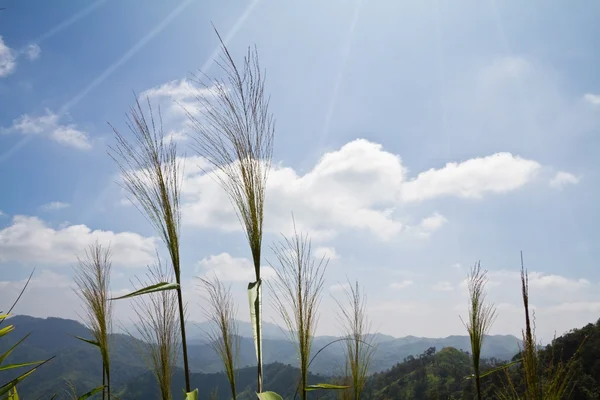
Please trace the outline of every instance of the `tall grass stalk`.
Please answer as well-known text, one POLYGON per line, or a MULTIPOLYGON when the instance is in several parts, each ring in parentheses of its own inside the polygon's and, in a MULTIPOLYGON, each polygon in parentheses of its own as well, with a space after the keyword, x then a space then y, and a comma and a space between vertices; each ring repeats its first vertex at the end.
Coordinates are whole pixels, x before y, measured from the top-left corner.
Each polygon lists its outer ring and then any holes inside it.
POLYGON ((177 157, 177 147, 175 141, 165 139, 160 111, 158 112, 159 120, 155 121, 150 101, 148 99, 149 118, 146 117, 138 99, 135 106, 130 108, 126 124, 133 135, 131 143, 113 127, 117 142, 115 147, 110 147, 109 153, 121 170, 123 185, 131 200, 148 219, 159 235, 167 248, 177 285, 176 289, 178 305, 181 340, 183 355, 186 392, 191 392, 185 324, 185 313, 181 285, 180 246, 180 196, 182 180, 182 167, 177 157))
MULTIPOLYGON (((143 341, 140 345, 140 349, 156 379, 159 387, 162 400, 172 400, 171 387, 172 376, 177 359, 180 336, 178 321, 178 308, 176 292, 168 290, 156 292, 132 298, 133 302, 133 308, 137 317, 136 328, 143 341)), ((162 282, 170 282, 173 278, 173 270, 162 265, 160 259, 153 265, 148 267, 148 271, 144 283, 139 278, 136 286, 145 287, 162 282)))
POLYGON ((461 319, 468 332, 471 344, 475 386, 478 400, 482 400, 480 362, 481 352, 485 338, 494 322, 496 317, 496 310, 493 305, 485 302, 486 294, 485 287, 487 283, 487 270, 482 270, 479 261, 471 270, 467 279, 467 283, 469 294, 469 316, 466 322, 461 319))
POLYGON ((559 360, 555 364, 554 342, 546 348, 551 351, 548 364, 544 366, 540 356, 535 331, 535 312, 530 312, 528 272, 524 267, 522 252, 521 255, 521 287, 522 297, 525 314, 525 327, 522 332, 523 344, 521 350, 521 368, 519 372, 523 375, 524 388, 521 396, 508 369, 506 370, 507 384, 495 394, 501 399, 550 400, 561 400, 569 397, 573 389, 573 380, 576 369, 576 364, 583 341, 579 347, 566 363, 559 360))
POLYGON ((242 67, 239 69, 217 31, 222 48, 223 54, 217 63, 226 75, 226 80, 195 78, 197 84, 203 87, 196 96, 199 106, 199 116, 187 112, 194 132, 192 146, 200 156, 205 157, 216 171, 214 175, 228 195, 244 228, 251 251, 256 280, 248 285, 252 321, 254 330, 257 361, 257 380, 258 392, 262 392, 263 381, 262 366, 261 302, 262 294, 262 285, 260 269, 263 228, 263 213, 267 180, 271 161, 274 132, 274 119, 269 110, 269 100, 264 91, 264 76, 260 69, 257 51, 249 48, 242 67))
POLYGON ((87 317, 87 324, 94 340, 97 344, 101 355, 103 380, 102 384, 106 386, 106 390, 102 390, 102 399, 111 398, 111 384, 109 347, 109 335, 112 330, 112 305, 109 300, 110 293, 111 252, 110 247, 104 247, 97 242, 86 248, 84 259, 79 258, 75 273, 74 280, 78 289, 77 293, 83 302, 87 317))
POLYGON ((274 295, 273 301, 274 307, 285 323, 288 329, 290 339, 296 348, 300 364, 301 382, 301 399, 306 400, 307 396, 307 381, 312 342, 318 319, 318 309, 324 281, 324 274, 329 260, 323 257, 317 262, 313 257, 311 250, 311 243, 307 235, 298 233, 294 225, 294 235, 290 238, 284 236, 280 242, 273 245, 272 249, 278 261, 278 267, 271 266, 276 270, 276 278, 269 284, 274 295))
POLYGON ((211 345, 222 361, 229 382, 233 400, 237 399, 236 380, 236 374, 239 358, 239 338, 238 325, 236 319, 237 311, 229 287, 225 287, 221 281, 216 276, 211 279, 200 278, 201 287, 205 290, 207 307, 204 308, 205 317, 211 322, 212 328, 207 334, 209 341, 211 345))
POLYGON ((360 287, 358 282, 353 283, 349 282, 349 287, 344 290, 346 298, 346 305, 336 300, 339 306, 346 339, 345 355, 351 386, 351 390, 353 400, 359 400, 365 385, 368 372, 376 347, 373 342, 374 336, 368 334, 371 326, 366 313, 366 296, 360 287))

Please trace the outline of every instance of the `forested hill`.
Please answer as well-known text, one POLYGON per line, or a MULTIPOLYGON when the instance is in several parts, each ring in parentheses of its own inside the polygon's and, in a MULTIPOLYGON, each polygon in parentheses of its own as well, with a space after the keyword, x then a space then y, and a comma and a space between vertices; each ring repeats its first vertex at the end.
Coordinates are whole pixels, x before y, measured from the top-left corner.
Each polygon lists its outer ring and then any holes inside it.
MULTIPOLYGON (((434 347, 417 357, 408 357, 401 363, 384 372, 374 374, 369 378, 364 398, 372 400, 445 399, 462 399, 469 400, 474 398, 472 381, 468 378, 472 372, 470 354, 453 348, 443 348, 438 353, 434 347)), ((553 347, 549 345, 540 350, 540 373, 543 377, 551 365, 566 364, 574 355, 576 360, 572 383, 572 391, 569 400, 600 400, 600 319, 595 324, 591 323, 580 329, 575 329, 554 340, 553 347)), ((497 399, 497 391, 506 386, 505 372, 496 372, 481 379, 485 398, 491 400, 497 399)), ((523 372, 518 364, 510 368, 510 376, 518 393, 523 393, 523 372)), ((481 366, 484 371, 501 365, 500 360, 484 359, 481 366)), ((517 360, 521 357, 516 354, 513 360, 517 360)))

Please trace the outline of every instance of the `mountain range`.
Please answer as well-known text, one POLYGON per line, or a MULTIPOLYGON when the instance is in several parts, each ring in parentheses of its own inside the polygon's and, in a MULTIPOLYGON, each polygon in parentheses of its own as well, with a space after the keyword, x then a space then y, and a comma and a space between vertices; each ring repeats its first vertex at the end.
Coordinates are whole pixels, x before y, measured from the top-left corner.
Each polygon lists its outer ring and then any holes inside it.
MULTIPOLYGON (((78 392, 82 393, 96 386, 101 380, 101 362, 96 348, 76 339, 75 336, 90 337, 88 329, 77 321, 58 318, 39 318, 24 315, 11 317, 9 322, 17 328, 10 339, 0 341, 0 354, 27 333, 32 333, 10 356, 7 362, 41 360, 56 356, 50 363, 36 371, 34 379, 24 381, 20 386, 20 394, 27 398, 36 398, 43 395, 49 396, 65 389, 66 380, 74 384, 78 392)), ((410 336, 399 338, 378 334, 373 337, 377 347, 370 372, 379 372, 389 369, 408 356, 416 356, 431 347, 443 348, 450 347, 469 351, 469 336, 451 336, 444 338, 422 338, 410 336)), ((112 362, 113 386, 122 388, 131 387, 131 382, 151 380, 147 367, 138 351, 138 339, 121 333, 114 333, 111 338, 112 344, 111 358, 112 362)), ((190 324, 190 340, 188 350, 191 371, 198 374, 195 379, 224 379, 220 360, 203 335, 207 324, 190 324)), ((297 365, 295 349, 278 326, 266 323, 264 327, 263 355, 265 364, 279 363, 290 368, 297 365)), ((316 378, 340 375, 343 365, 343 343, 339 342, 325 348, 316 358, 310 369, 316 378)), ((494 335, 486 339, 482 356, 508 360, 518 351, 519 340, 513 336, 494 335)), ((240 322, 240 349, 238 366, 242 372, 246 366, 253 378, 248 381, 249 386, 255 377, 255 351, 251 336, 251 328, 249 323, 240 322)), ((337 338, 328 336, 318 336, 314 338, 313 353, 337 338)), ((273 373, 280 374, 281 368, 268 367, 273 373)))

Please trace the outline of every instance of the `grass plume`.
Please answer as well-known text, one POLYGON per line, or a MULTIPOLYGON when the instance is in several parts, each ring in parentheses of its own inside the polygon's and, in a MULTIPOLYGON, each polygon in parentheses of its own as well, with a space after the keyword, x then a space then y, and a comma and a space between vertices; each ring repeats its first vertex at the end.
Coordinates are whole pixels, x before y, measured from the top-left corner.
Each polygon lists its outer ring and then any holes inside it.
POLYGON ((485 338, 494 322, 496 317, 496 310, 494 306, 485 302, 486 294, 485 287, 488 281, 487 274, 487 270, 482 270, 479 261, 471 269, 467 279, 467 283, 469 294, 469 316, 467 321, 463 321, 469 335, 471 346, 475 386, 478 400, 482 400, 481 377, 480 364, 481 352, 485 338))
POLYGON ((239 338, 238 325, 236 319, 236 308, 229 287, 225 287, 221 281, 216 277, 210 279, 200 278, 201 287, 205 290, 207 307, 204 309, 205 317, 211 322, 212 328, 207 334, 210 344, 221 359, 229 382, 233 400, 237 399, 236 380, 236 371, 239 359, 239 338))
MULTIPOLYGON (((144 343, 140 345, 140 349, 155 377, 158 384, 162 400, 172 400, 171 387, 173 369, 177 361, 180 333, 178 325, 178 315, 177 296, 175 292, 170 290, 156 292, 132 298, 133 302, 133 308, 137 316, 136 327, 144 343)), ((138 284, 140 288, 161 282, 170 281, 174 278, 172 269, 166 268, 159 259, 154 265, 148 267, 147 278, 145 283, 138 279, 138 284)))
POLYGON ((178 304, 181 340, 183 355, 186 392, 191 392, 185 326, 185 314, 181 286, 180 247, 179 243, 180 233, 180 196, 182 180, 182 167, 177 157, 177 147, 175 141, 165 139, 160 111, 158 113, 158 121, 155 121, 150 101, 148 99, 149 117, 146 116, 137 98, 135 106, 130 108, 126 124, 133 135, 133 140, 129 141, 113 127, 117 142, 115 147, 110 147, 109 153, 121 170, 124 189, 128 192, 130 199, 149 220, 166 246, 170 256, 170 261, 178 287, 176 289, 178 304))
POLYGON ((373 342, 374 336, 368 334, 371 327, 367 317, 366 308, 366 296, 360 287, 358 282, 353 283, 349 282, 348 288, 344 290, 346 298, 346 305, 337 300, 346 337, 345 346, 346 369, 348 378, 346 382, 350 383, 352 387, 348 389, 351 393, 353 400, 359 400, 363 391, 365 385, 368 372, 376 348, 373 342))
POLYGON ((273 245, 272 249, 278 261, 279 268, 273 267, 276 272, 276 278, 269 284, 274 295, 274 307, 285 323, 288 329, 290 339, 296 348, 300 364, 301 382, 301 396, 303 400, 307 399, 307 393, 306 389, 312 342, 315 332, 318 316, 318 309, 324 281, 324 274, 329 260, 323 257, 317 262, 313 257, 311 250, 311 243, 308 236, 297 232, 294 223, 294 235, 290 238, 284 236, 280 242, 273 245))
POLYGON ((97 344, 101 355, 103 376, 102 384, 106 386, 106 390, 102 390, 102 399, 111 398, 111 384, 109 346, 109 334, 112 330, 112 305, 110 301, 110 292, 111 252, 110 247, 104 247, 96 242, 86 249, 84 258, 79 258, 75 273, 74 281, 78 289, 77 293, 83 303, 87 315, 86 322, 94 340, 97 344))
POLYGON ((241 69, 237 66, 217 31, 222 48, 222 56, 217 62, 227 79, 204 79, 196 77, 196 83, 202 87, 197 93, 196 98, 199 106, 200 116, 188 112, 189 120, 194 131, 192 148, 208 161, 216 171, 214 175, 229 197, 245 231, 252 255, 256 281, 250 283, 248 289, 256 291, 256 300, 250 305, 254 326, 258 373, 258 392, 262 392, 262 380, 261 296, 262 288, 260 269, 263 228, 263 213, 267 179, 271 162, 274 132, 274 120, 269 110, 269 100, 264 91, 264 77, 259 66, 257 50, 249 48, 241 69))

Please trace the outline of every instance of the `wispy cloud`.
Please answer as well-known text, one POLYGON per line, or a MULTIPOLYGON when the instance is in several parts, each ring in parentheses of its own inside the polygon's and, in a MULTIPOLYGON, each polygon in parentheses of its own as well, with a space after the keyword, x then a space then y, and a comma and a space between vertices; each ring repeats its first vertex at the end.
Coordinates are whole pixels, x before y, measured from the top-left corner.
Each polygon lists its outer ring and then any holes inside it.
POLYGON ((600 95, 588 93, 584 95, 584 100, 585 100, 591 104, 594 105, 600 105, 600 95))
POLYGON ((453 291, 454 289, 454 285, 453 287, 452 283, 445 281, 440 281, 442 282, 437 282, 436 284, 432 286, 432 290, 437 291, 453 291))
POLYGON ((24 135, 42 135, 64 146, 74 148, 80 150, 90 150, 92 146, 88 133, 79 129, 73 124, 63 124, 59 122, 61 117, 57 114, 47 109, 45 115, 39 116, 32 116, 28 114, 22 114, 19 118, 15 119, 10 127, 1 129, 0 132, 5 133, 15 132, 24 135))
POLYGON ((567 185, 574 185, 580 183, 580 178, 570 173, 562 171, 559 171, 549 182, 550 187, 559 190, 563 189, 567 185))
POLYGON ((70 204, 68 203, 58 201, 54 201, 43 205, 42 207, 41 205, 41 209, 45 211, 54 211, 64 209, 70 207, 70 204))
POLYGON ((394 282, 389 285, 390 288, 396 290, 398 290, 406 288, 413 285, 414 283, 413 281, 409 280, 405 280, 398 282, 394 282))
POLYGON ((31 61, 37 60, 40 57, 41 53, 41 48, 36 44, 32 44, 27 47, 26 54, 27 58, 31 61))

